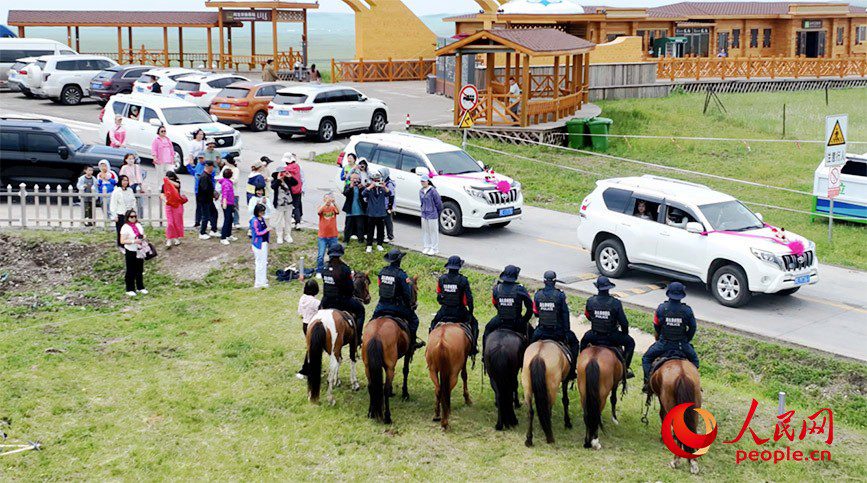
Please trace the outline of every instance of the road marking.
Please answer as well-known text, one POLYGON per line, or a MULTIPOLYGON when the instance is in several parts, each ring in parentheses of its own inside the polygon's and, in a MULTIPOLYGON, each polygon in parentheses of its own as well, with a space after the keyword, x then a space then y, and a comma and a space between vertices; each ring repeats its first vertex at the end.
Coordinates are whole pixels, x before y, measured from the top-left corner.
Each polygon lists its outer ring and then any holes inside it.
POLYGON ((852 311, 860 313, 867 314, 867 309, 850 305, 849 304, 825 300, 826 299, 815 298, 811 296, 799 294, 797 297, 815 303, 823 304, 837 308, 843 309, 848 311, 852 311))
POLYGON ((586 252, 586 250, 584 250, 580 247, 576 245, 568 244, 563 243, 545 239, 541 238, 537 238, 536 241, 556 246, 563 248, 572 249, 577 251, 581 251, 586 252))
POLYGON ((642 285, 632 288, 626 289, 623 291, 612 292, 611 295, 619 299, 629 297, 633 295, 640 295, 648 293, 657 290, 665 289, 667 285, 664 283, 652 283, 642 285))

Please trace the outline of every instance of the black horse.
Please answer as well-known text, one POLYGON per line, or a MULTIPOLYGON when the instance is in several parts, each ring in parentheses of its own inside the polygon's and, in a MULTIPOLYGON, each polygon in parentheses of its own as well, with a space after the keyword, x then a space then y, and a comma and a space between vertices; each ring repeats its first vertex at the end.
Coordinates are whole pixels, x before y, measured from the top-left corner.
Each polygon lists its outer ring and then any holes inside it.
POLYGON ((518 396, 518 374, 522 367, 527 341, 514 331, 507 329, 498 329, 488 335, 483 354, 484 367, 489 376, 494 395, 498 414, 495 428, 497 431, 518 426, 518 420, 514 409, 520 408, 520 400, 518 396))

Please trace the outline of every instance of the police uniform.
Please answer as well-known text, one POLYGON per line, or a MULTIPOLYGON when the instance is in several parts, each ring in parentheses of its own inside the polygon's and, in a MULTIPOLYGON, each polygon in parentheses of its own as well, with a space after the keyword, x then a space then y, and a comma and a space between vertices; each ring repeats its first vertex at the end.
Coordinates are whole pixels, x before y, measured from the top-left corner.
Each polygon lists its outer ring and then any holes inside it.
POLYGON ((586 332, 582 338, 580 346, 582 351, 590 345, 616 347, 624 347, 624 363, 628 371, 631 364, 635 345, 634 339, 628 333, 628 322, 621 302, 609 294, 609 290, 616 286, 606 277, 600 276, 594 284, 600 292, 596 295, 591 297, 587 300, 585 308, 585 317, 590 321, 591 329, 586 332))
MULTIPOLYGON (((372 318, 387 316, 397 317, 407 321, 411 335, 411 344, 415 344, 416 335, 419 324, 419 320, 412 307, 412 288, 407 281, 409 277, 400 267, 400 261, 405 254, 396 249, 392 249, 385 256, 385 260, 390 263, 380 271, 378 276, 379 292, 379 300, 374 312, 372 318)), ((423 344, 418 344, 417 347, 423 344)))
POLYGON ((498 329, 505 328, 512 330, 524 337, 528 336, 529 321, 532 316, 532 301, 525 287, 517 283, 517 279, 520 272, 520 268, 510 265, 505 268, 500 277, 500 282, 492 289, 492 301, 497 313, 486 325, 483 337, 483 344, 489 334, 498 329), (522 306, 524 309, 522 314, 522 306))
POLYGON ((681 301, 685 296, 685 290, 683 284, 674 281, 669 286, 666 294, 670 299, 658 306, 654 315, 654 327, 659 339, 646 351, 642 359, 645 383, 648 381, 653 361, 658 357, 669 354, 683 356, 699 368, 699 362, 698 357, 690 342, 695 334, 696 330, 696 322, 692 309, 681 301))
POLYGON ((323 297, 320 305, 320 309, 335 309, 345 311, 354 315, 357 328, 356 334, 359 342, 361 339, 361 334, 365 317, 365 307, 359 300, 354 297, 354 288, 351 268, 338 258, 344 255, 343 245, 335 244, 328 252, 330 259, 322 274, 323 286, 323 297))
POLYGON ((540 340, 553 340, 566 344, 572 356, 570 374, 574 373, 575 364, 579 350, 579 344, 577 338, 571 329, 569 311, 565 293, 555 287, 557 281, 556 275, 552 270, 544 273, 545 287, 534 294, 533 309, 539 321, 531 339, 531 343, 540 340))
POLYGON ((466 323, 470 326, 473 338, 473 347, 477 347, 478 329, 478 320, 473 316, 474 306, 473 295, 468 279, 458 272, 464 261, 457 256, 451 256, 444 267, 449 271, 440 277, 437 284, 437 298, 440 308, 430 324, 429 333, 440 321, 466 323))

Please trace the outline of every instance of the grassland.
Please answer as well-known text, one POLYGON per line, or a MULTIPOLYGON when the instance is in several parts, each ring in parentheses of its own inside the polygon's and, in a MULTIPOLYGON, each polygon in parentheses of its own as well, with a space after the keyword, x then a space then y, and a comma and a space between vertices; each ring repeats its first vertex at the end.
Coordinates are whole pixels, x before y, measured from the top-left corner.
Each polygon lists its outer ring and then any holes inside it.
MULTIPOLYGON (((411 402, 393 401, 394 425, 385 426, 366 420, 366 391, 352 393, 344 385, 336 391, 336 406, 308 404, 305 385, 293 377, 305 350, 295 309, 300 290, 298 284, 276 284, 266 290, 252 290, 252 259, 246 251, 199 281, 174 278, 166 265, 149 264, 145 278, 152 295, 129 302, 122 295, 122 261, 97 234, 85 239, 100 256, 64 287, 34 287, 27 293, 5 292, 0 313, 0 417, 12 420, 11 437, 42 441, 46 450, 2 457, 0 474, 4 480, 86 479, 90 480, 241 479, 270 480, 366 480, 392 478, 431 480, 562 480, 675 481, 688 477, 685 467, 676 472, 665 466, 670 456, 659 441, 659 422, 652 407, 649 427, 639 422, 643 401, 634 385, 619 407, 620 426, 607 425, 600 452, 582 449, 583 433, 577 394, 572 390, 574 430, 563 430, 560 402, 554 408, 556 444, 525 448, 526 412, 520 411, 521 426, 516 431, 496 432, 492 394, 479 366, 471 371, 470 390, 475 405, 467 407, 455 396, 451 431, 443 433, 431 420, 434 397, 422 356, 413 362, 410 380, 411 402), (82 292, 98 303, 83 309, 58 302, 66 292, 82 292), (12 304, 26 295, 43 301, 25 310, 12 304)), ((701 458, 702 480, 740 481, 861 479, 867 470, 867 408, 865 404, 866 366, 701 327, 695 344, 701 357, 705 406, 717 417, 721 433, 709 454, 701 458), (735 449, 755 449, 748 436, 735 445, 719 444, 738 433, 752 397, 762 404, 751 426, 761 437, 773 434, 776 391, 789 392, 789 408, 796 410, 795 424, 822 407, 832 407, 835 416, 833 461, 817 463, 735 463, 735 449)), ((420 317, 424 326, 434 312, 433 287, 443 261, 409 253, 404 264, 409 273, 420 276, 420 317)), ((297 235, 295 244, 272 251, 271 271, 312 252, 312 233, 297 235)), ((484 296, 494 280, 490 274, 467 271, 479 300, 478 319, 487 320, 493 313, 484 296)), ((377 270, 384 262, 354 245, 348 250, 348 262, 356 269, 377 270)), ((33 245, 81 238, 77 235, 24 234, 33 245)), ((815 435, 791 444, 794 450, 828 449, 815 435)), ((647 330, 651 323, 646 313, 629 311, 632 324, 647 330)), ((572 311, 579 311, 584 301, 570 296, 572 311)), ((176 250, 192 250, 202 242, 190 241, 176 250)), ((782 442, 759 449, 782 448, 782 442)))

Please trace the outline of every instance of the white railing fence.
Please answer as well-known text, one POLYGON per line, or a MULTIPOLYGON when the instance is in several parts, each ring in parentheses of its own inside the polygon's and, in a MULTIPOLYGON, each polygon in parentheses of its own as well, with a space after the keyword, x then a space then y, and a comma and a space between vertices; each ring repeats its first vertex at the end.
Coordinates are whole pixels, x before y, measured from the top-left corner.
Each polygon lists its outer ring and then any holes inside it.
MULTIPOLYGON (((49 185, 29 187, 23 183, 16 189, 11 184, 0 188, 0 227, 37 228, 103 228, 114 227, 109 210, 111 194, 107 194, 78 192, 73 186, 63 187, 59 185, 53 188, 49 185)), ((154 227, 165 226, 165 218, 163 201, 158 193, 137 193, 136 197, 138 206, 137 210, 140 223, 154 227)))

